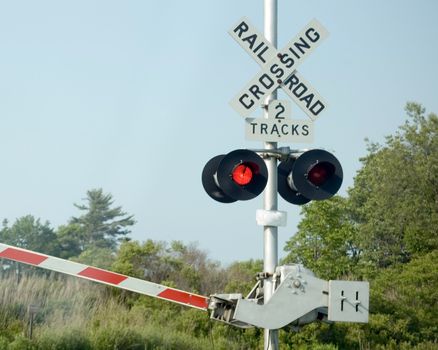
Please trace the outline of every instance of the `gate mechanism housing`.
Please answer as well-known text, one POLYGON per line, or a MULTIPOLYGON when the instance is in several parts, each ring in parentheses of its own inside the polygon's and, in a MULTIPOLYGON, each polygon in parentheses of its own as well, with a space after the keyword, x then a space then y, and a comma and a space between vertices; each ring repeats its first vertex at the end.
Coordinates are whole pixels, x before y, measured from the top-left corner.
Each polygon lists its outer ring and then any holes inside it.
POLYGON ((368 282, 326 281, 316 278, 310 270, 304 268, 300 265, 278 266, 274 275, 279 285, 267 303, 263 304, 262 286, 259 280, 246 299, 240 294, 217 294, 211 296, 209 308, 212 309, 211 318, 223 322, 243 328, 256 327, 268 329, 279 329, 288 325, 295 326, 303 325, 318 320, 356 322, 368 322, 368 301, 369 287, 368 282))

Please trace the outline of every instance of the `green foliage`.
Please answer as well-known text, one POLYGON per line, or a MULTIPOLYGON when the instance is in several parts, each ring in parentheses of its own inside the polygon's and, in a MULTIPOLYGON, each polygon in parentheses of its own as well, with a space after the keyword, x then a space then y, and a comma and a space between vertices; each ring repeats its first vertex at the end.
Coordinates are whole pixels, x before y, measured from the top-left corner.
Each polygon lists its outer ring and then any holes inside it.
POLYGON ((0 334, 0 349, 119 349, 123 350, 128 349, 198 350, 205 349, 231 350, 258 349, 260 331, 251 330, 247 333, 227 326, 211 324, 207 313, 151 298, 141 297, 131 307, 112 297, 105 287, 85 281, 53 275, 49 277, 34 275, 22 279, 17 289, 9 287, 15 282, 12 278, 0 279, 0 311, 5 310, 8 305, 17 305, 16 309, 24 312, 9 313, 6 318, 11 325, 15 320, 22 319, 15 327, 3 328, 0 334), (21 335, 28 334, 28 316, 26 311, 29 304, 36 304, 40 305, 34 326, 34 336, 31 341, 21 335), (151 299, 156 303, 147 303, 151 299))
POLYGON ((115 255, 112 249, 108 248, 90 247, 83 251, 80 255, 76 257, 72 257, 71 260, 85 264, 97 267, 104 269, 110 269, 115 259, 115 255))
POLYGON ((41 334, 34 343, 36 348, 41 349, 64 350, 75 350, 79 349, 84 350, 89 350, 93 349, 92 344, 85 331, 84 330, 70 329, 66 329, 61 332, 55 330, 51 331, 47 331, 41 334))
POLYGON ((55 231, 50 226, 49 222, 41 223, 40 219, 36 219, 31 215, 27 215, 16 220, 12 226, 8 227, 7 221, 3 221, 3 227, 0 233, 0 242, 27 249, 33 250, 51 255, 55 255, 59 252, 59 247, 57 243, 55 231))
POLYGON ((358 226, 358 243, 363 248, 364 263, 370 263, 377 268, 408 262, 412 255, 424 253, 438 248, 438 237, 437 233, 438 221, 438 180, 437 176, 438 170, 438 117, 434 114, 425 115, 425 110, 417 104, 409 103, 406 108, 409 119, 396 135, 387 137, 386 145, 371 145, 367 156, 362 159, 363 166, 356 176, 354 186, 350 191, 351 206, 358 226))
POLYGON ((297 234, 288 241, 285 249, 288 253, 285 262, 300 262, 315 271, 319 277, 335 279, 341 277, 360 279, 366 276, 370 281, 371 288, 370 303, 370 319, 368 324, 335 323, 331 325, 311 324, 306 326, 298 333, 281 333, 282 341, 287 344, 293 344, 298 349, 314 349, 321 344, 338 349, 437 349, 438 335, 437 317, 438 307, 438 205, 438 117, 434 114, 425 115, 425 110, 418 104, 409 103, 406 108, 408 119, 395 135, 387 137, 384 145, 368 144, 368 155, 361 160, 363 165, 358 172, 348 198, 335 197, 324 202, 313 202, 303 207, 303 217, 299 225, 297 234))
POLYGON ((282 263, 300 263, 315 272, 319 277, 329 279, 334 279, 347 274, 352 271, 358 260, 359 252, 356 242, 356 227, 350 216, 347 206, 347 200, 341 197, 335 196, 329 200, 321 201, 314 201, 303 207, 302 212, 304 216, 298 226, 298 231, 286 244, 284 249, 288 254, 282 263))
POLYGON ((58 227, 57 232, 57 237, 58 243, 60 247, 59 257, 65 259, 70 259, 68 258, 79 256, 83 250, 82 243, 85 239, 83 230, 79 224, 71 223, 67 225, 62 225, 58 227))
POLYGON ((170 247, 165 242, 155 242, 150 239, 142 243, 136 241, 122 242, 116 259, 112 266, 114 271, 124 274, 158 283, 161 283, 181 289, 204 294, 213 293, 216 288, 222 288, 225 284, 222 271, 219 264, 208 259, 206 253, 198 249, 194 244, 186 245, 177 241, 171 243, 170 247))
POLYGON ((328 338, 331 340, 334 338, 330 325, 318 323, 312 323, 301 329, 297 332, 291 331, 280 331, 279 337, 279 341, 282 345, 281 349, 288 350, 293 350, 297 349, 302 350, 313 350, 315 349, 326 350, 349 349, 349 347, 338 347, 338 345, 330 344, 327 338, 328 333, 332 333, 328 338))
POLYGON ((371 286, 372 298, 371 308, 377 312, 392 315, 395 319, 403 320, 406 324, 406 330, 412 334, 406 340, 418 342, 425 341, 436 341, 438 334, 437 312, 438 310, 438 251, 435 251, 414 259, 407 264, 395 266, 382 272, 373 282, 371 286))
POLYGON ((129 229, 135 222, 132 215, 127 215, 127 213, 122 211, 121 207, 112 207, 114 202, 111 194, 104 194, 102 189, 94 189, 87 191, 87 196, 84 200, 86 204, 76 204, 74 206, 85 213, 81 216, 72 218, 69 224, 77 225, 69 231, 76 234, 75 238, 80 242, 80 246, 82 251, 92 247, 115 249, 117 241, 119 241, 130 232, 129 229))
POLYGON ((263 260, 251 260, 239 262, 232 263, 226 270, 226 277, 228 282, 225 287, 224 292, 229 293, 241 293, 244 295, 250 292, 252 288, 256 282, 256 274, 263 270, 263 260))

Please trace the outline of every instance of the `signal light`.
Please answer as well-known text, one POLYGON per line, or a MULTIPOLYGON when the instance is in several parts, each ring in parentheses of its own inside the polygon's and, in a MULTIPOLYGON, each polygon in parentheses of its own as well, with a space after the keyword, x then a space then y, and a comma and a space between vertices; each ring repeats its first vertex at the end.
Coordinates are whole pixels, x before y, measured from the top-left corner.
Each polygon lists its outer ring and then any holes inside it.
POLYGON ((240 200, 247 200, 257 197, 264 189, 267 182, 268 172, 265 163, 261 157, 252 151, 242 149, 233 151, 225 155, 219 155, 209 160, 205 166, 202 173, 202 183, 205 190, 209 196, 217 201, 224 203, 231 203, 240 200))
POLYGON ((309 171, 308 175, 308 179, 312 184, 316 186, 320 186, 324 184, 327 180, 331 178, 331 177, 335 171, 335 167, 331 163, 325 162, 322 162, 315 164, 309 171))
POLYGON ((237 166, 236 166, 232 172, 232 177, 233 181, 239 185, 243 186, 248 184, 251 182, 253 175, 253 171, 252 173, 251 167, 246 164, 241 164, 237 166))
POLYGON ((295 158, 290 158, 280 163, 278 167, 278 192, 285 200, 293 204, 301 205, 313 200, 323 200, 331 197, 336 194, 342 184, 343 176, 342 168, 337 158, 332 154, 324 150, 314 149, 303 153, 295 158))

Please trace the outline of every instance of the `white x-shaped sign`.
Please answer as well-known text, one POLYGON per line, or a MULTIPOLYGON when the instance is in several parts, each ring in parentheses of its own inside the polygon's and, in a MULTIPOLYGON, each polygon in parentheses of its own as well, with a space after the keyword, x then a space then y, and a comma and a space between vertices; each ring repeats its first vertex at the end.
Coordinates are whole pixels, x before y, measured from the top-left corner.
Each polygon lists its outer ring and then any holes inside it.
POLYGON ((262 70, 231 100, 230 105, 243 117, 247 117, 258 107, 264 103, 265 98, 280 86, 311 119, 315 120, 328 105, 319 94, 296 70, 299 64, 328 36, 328 32, 315 18, 279 52, 272 45, 246 18, 242 18, 238 23, 229 30, 229 34, 262 66, 262 70))

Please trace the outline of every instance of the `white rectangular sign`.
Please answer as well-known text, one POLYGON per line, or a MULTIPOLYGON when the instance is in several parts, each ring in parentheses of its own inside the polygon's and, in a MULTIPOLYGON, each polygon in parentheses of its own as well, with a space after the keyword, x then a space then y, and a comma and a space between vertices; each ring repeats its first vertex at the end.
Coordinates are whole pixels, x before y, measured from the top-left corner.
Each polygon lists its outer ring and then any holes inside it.
POLYGON ((275 120, 263 118, 246 118, 245 129, 246 139, 250 140, 272 142, 283 142, 306 143, 312 143, 314 138, 314 130, 312 121, 287 119, 275 120))
POLYGON ((328 321, 360 322, 367 323, 369 316, 369 283, 361 281, 349 281, 329 280, 328 321))
MULTIPOLYGON (((235 96, 230 103, 233 108, 240 114, 245 117, 250 115, 254 110, 264 102, 265 98, 269 95, 292 74, 301 63, 328 35, 327 31, 315 18, 295 37, 277 55, 273 55, 272 59, 264 65, 262 70, 249 82, 241 92, 235 96)), ((241 44, 247 41, 243 36, 245 33, 243 25, 232 30, 234 38, 237 35, 241 44)), ((255 40, 258 36, 254 30, 251 31, 255 46, 255 40)), ((272 52, 272 49, 267 48, 266 52, 272 52)), ((245 50, 251 50, 251 46, 248 46, 245 50)), ((261 46, 260 51, 264 44, 259 42, 261 46)), ((252 45, 252 52, 256 48, 252 45)), ((260 58, 255 61, 261 62, 260 58)))
POLYGON ((290 119, 291 115, 291 108, 290 101, 286 100, 271 100, 268 106, 268 119, 277 120, 280 122, 284 119, 290 119))

